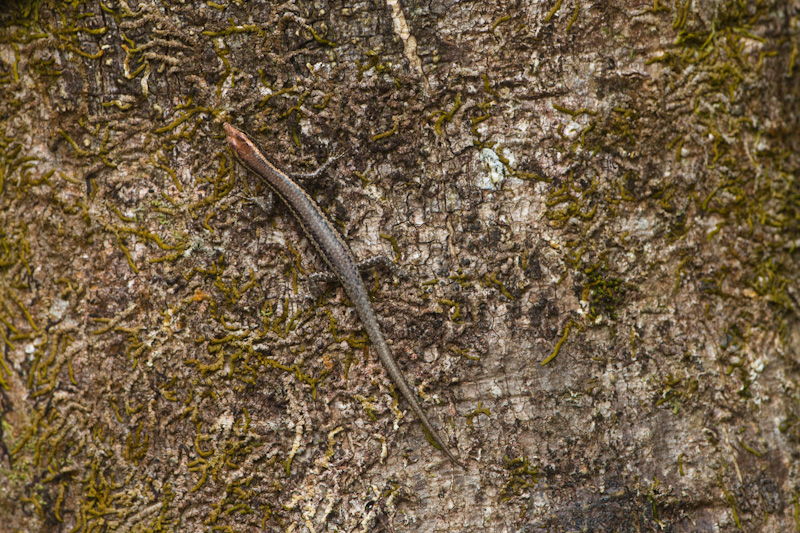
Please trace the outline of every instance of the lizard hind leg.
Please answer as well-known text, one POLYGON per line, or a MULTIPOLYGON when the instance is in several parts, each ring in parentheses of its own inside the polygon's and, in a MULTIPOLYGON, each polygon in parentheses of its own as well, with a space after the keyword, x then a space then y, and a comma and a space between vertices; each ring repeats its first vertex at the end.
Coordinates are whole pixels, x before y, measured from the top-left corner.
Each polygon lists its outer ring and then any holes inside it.
POLYGON ((315 178, 327 170, 334 163, 344 156, 347 152, 346 151, 341 153, 331 156, 327 161, 314 171, 310 173, 292 173, 290 174, 292 178, 298 179, 301 181, 306 181, 315 178))
POLYGON ((360 272, 380 266, 387 270, 396 277, 402 279, 410 277, 409 274, 396 265, 388 256, 382 255, 378 255, 359 262, 357 266, 360 272))
MULTIPOLYGON (((393 275, 398 278, 409 278, 409 275, 386 256, 375 256, 360 262, 357 265, 358 270, 363 274, 364 270, 369 270, 378 267, 383 267, 393 275)), ((335 273, 328 271, 321 271, 309 274, 309 280, 315 283, 332 283, 338 281, 335 273)))

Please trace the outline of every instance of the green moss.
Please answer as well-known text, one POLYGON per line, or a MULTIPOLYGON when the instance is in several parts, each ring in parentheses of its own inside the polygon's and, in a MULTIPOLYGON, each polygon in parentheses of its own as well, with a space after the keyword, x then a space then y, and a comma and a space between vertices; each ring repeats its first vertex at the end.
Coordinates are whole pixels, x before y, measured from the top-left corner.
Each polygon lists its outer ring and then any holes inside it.
POLYGON ((503 282, 498 279, 496 272, 489 272, 484 277, 484 284, 487 286, 493 286, 500 290, 503 295, 510 300, 514 300, 514 298, 508 290, 503 282))
POLYGON ((537 467, 531 464, 529 458, 522 456, 512 459, 504 454, 503 459, 507 477, 507 480, 500 492, 500 502, 506 502, 514 498, 520 497, 523 493, 537 484, 539 472, 537 467))
POLYGON ((699 388, 699 380, 694 377, 685 378, 679 374, 668 373, 661 381, 661 390, 658 394, 658 398, 655 403, 658 407, 663 404, 670 404, 673 408, 673 414, 677 414, 680 404, 688 401, 693 398, 699 388))
POLYGON ((372 141, 375 142, 391 136, 395 134, 399 131, 399 119, 395 117, 393 119, 393 126, 390 130, 377 134, 372 137, 372 141))
POLYGON ((552 8, 545 17, 544 19, 544 23, 549 23, 550 21, 560 9, 563 0, 556 0, 554 5, 552 8))
POLYGON ((590 302, 589 313, 587 318, 591 323, 598 316, 604 316, 611 320, 617 320, 617 313, 619 309, 625 301, 628 290, 627 286, 621 279, 605 276, 605 267, 594 269, 588 273, 588 281, 584 286, 582 296, 582 300, 590 302))
POLYGON ((564 332, 562 336, 556 344, 552 353, 546 358, 541 362, 541 366, 545 366, 545 365, 553 360, 559 353, 561 348, 566 341, 570 331, 572 327, 576 325, 574 321, 570 319, 565 328, 564 332))
POLYGON ((467 426, 472 427, 475 417, 480 415, 484 415, 491 418, 491 413, 489 409, 482 407, 482 402, 479 402, 477 408, 470 412, 464 415, 467 426))
POLYGON ((451 122, 455 113, 462 107, 461 91, 456 95, 454 103, 450 111, 437 111, 431 114, 429 118, 430 119, 436 118, 434 129, 438 135, 442 136, 442 125, 451 122))

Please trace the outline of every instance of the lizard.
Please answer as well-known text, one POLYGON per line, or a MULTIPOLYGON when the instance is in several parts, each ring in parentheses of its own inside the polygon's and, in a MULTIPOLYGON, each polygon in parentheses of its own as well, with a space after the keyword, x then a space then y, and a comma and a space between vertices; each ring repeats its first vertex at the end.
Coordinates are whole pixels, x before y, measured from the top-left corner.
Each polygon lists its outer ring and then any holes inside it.
POLYGON ((436 430, 422 409, 416 396, 407 383, 386 342, 359 271, 355 258, 349 246, 313 198, 285 173, 272 164, 245 133, 226 121, 223 125, 228 145, 235 156, 244 167, 258 176, 286 205, 299 223, 303 231, 344 288, 360 319, 373 348, 387 373, 433 440, 454 464, 466 468, 450 450, 440 433, 436 430))

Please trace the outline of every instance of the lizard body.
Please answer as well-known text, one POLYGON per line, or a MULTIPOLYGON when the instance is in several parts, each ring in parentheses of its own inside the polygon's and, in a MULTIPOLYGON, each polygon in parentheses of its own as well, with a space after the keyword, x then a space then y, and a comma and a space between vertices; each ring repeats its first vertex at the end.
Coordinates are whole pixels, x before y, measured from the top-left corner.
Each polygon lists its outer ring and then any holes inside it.
POLYGON ((278 169, 265 158, 257 146, 241 130, 225 122, 224 127, 228 144, 235 155, 245 167, 260 177, 269 188, 286 204, 300 224, 303 230, 343 286, 347 295, 353 304, 373 347, 389 376, 429 434, 450 460, 464 468, 464 466, 449 449, 444 440, 425 415, 414 393, 408 385, 385 340, 351 250, 343 238, 317 204, 305 191, 286 174, 278 169))

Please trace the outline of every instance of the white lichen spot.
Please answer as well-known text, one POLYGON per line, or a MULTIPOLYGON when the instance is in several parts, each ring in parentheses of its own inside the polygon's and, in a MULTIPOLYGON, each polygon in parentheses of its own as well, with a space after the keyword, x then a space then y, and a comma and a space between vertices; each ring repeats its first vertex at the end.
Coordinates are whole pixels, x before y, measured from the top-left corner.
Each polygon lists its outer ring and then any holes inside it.
POLYGON ((220 416, 217 422, 219 428, 227 430, 231 428, 234 423, 234 418, 228 411, 220 416))
POLYGON ((58 298, 56 298, 50 307, 49 312, 50 317, 55 321, 59 321, 63 319, 64 313, 67 309, 69 305, 69 301, 58 298))
POLYGON ((581 129, 581 125, 573 121, 572 121, 563 128, 562 133, 568 138, 572 139, 576 137, 579 133, 581 129))
POLYGON ((145 68, 144 75, 141 80, 140 84, 142 92, 142 96, 147 100, 149 93, 149 78, 151 73, 149 63, 147 63, 145 68))
POLYGON ((483 164, 488 173, 479 174, 477 185, 480 188, 486 190, 498 190, 505 178, 505 169, 496 152, 488 148, 483 148, 479 155, 479 159, 483 164))
POLYGON ((387 3, 391 10, 391 16, 393 24, 393 28, 396 35, 399 36, 404 44, 404 54, 409 62, 420 75, 424 75, 421 62, 417 52, 417 43, 415 37, 411 33, 401 5, 398 0, 387 0, 387 3))

